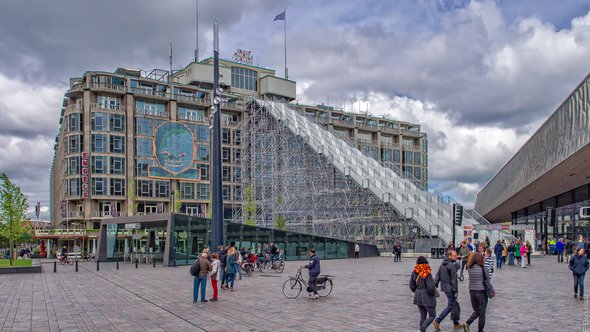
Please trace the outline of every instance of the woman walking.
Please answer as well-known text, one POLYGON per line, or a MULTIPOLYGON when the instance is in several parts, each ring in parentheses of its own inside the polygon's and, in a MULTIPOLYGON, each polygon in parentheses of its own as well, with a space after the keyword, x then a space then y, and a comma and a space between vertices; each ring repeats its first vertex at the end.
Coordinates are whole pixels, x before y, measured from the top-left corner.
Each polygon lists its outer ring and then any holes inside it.
POLYGON ((510 243, 508 247, 507 246, 508 256, 508 265, 514 265, 515 253, 515 246, 513 241, 510 241, 510 243))
POLYGON ((218 258, 220 257, 217 253, 213 253, 212 255, 211 253, 212 263, 212 269, 209 273, 210 278, 213 291, 213 297, 208 301, 212 301, 214 302, 218 300, 218 287, 217 282, 220 278, 220 269, 221 263, 218 258))
POLYGON ((484 257, 479 253, 475 253, 470 258, 467 264, 469 279, 469 288, 470 298, 473 310, 473 312, 464 325, 464 331, 469 332, 470 330, 469 326, 478 318, 478 332, 483 332, 485 325, 485 321, 488 299, 486 292, 485 284, 487 273, 484 268, 484 257))
POLYGON ((410 288, 414 295, 413 303, 418 306, 421 318, 420 319, 420 331, 423 332, 427 329, 434 320, 436 316, 435 308, 436 306, 436 300, 435 295, 437 291, 436 289, 434 280, 431 273, 431 268, 427 260, 423 255, 418 258, 410 279, 410 288))
POLYGON ((574 298, 578 298, 578 285, 580 290, 579 295, 579 299, 583 301, 584 299, 584 281, 586 272, 589 267, 589 262, 585 254, 583 248, 578 248, 575 255, 573 255, 569 262, 569 269, 572 271, 574 280, 574 298))
POLYGON ((525 259, 527 256, 527 248, 525 244, 522 244, 520 247, 521 262, 521 266, 522 268, 526 268, 527 261, 525 259))
POLYGON ((236 271, 235 261, 236 263, 235 256, 235 249, 234 247, 230 247, 227 253, 227 258, 226 269, 227 277, 226 288, 228 288, 232 291, 234 290, 233 286, 234 286, 235 275, 237 270, 236 271))

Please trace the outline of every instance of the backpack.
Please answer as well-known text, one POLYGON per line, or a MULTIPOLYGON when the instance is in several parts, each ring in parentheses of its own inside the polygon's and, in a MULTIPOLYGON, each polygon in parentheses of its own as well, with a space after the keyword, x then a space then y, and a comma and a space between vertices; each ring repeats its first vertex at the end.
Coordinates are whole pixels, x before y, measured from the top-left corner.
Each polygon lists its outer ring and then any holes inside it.
POLYGON ((198 258, 191 266, 189 272, 191 276, 198 277, 200 273, 200 263, 198 258))

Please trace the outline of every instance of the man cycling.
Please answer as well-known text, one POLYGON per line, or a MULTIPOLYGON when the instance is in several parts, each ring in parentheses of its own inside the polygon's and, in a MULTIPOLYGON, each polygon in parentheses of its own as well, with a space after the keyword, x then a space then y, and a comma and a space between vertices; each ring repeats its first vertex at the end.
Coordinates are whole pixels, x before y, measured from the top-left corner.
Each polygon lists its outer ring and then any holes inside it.
POLYGON ((310 260, 308 264, 303 267, 309 269, 309 276, 308 283, 309 287, 308 290, 309 294, 312 299, 318 299, 319 297, 317 289, 316 281, 321 271, 320 268, 320 260, 315 254, 315 249, 311 247, 310 252, 310 260))
POLYGON ((274 266, 274 261, 279 259, 279 254, 280 252, 278 247, 272 242, 270 244, 270 251, 271 265, 274 266))
POLYGON ((67 263, 69 261, 68 256, 68 251, 65 245, 64 245, 61 251, 61 257, 62 255, 61 259, 65 261, 67 263))

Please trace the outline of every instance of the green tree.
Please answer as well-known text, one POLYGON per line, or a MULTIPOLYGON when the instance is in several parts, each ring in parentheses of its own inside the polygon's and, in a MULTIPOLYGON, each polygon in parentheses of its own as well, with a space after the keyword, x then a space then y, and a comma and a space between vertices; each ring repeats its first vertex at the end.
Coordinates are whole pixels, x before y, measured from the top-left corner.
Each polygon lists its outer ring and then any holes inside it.
POLYGON ((0 176, 0 220, 1 224, 0 231, 1 236, 7 238, 9 242, 11 252, 10 263, 12 266, 13 262, 15 241, 29 231, 29 226, 28 219, 26 216, 26 212, 29 206, 26 196, 22 193, 20 188, 11 182, 9 178, 6 174, 2 173, 0 176))
POLYGON ((252 188, 249 184, 246 188, 245 192, 246 200, 244 209, 245 215, 245 220, 244 224, 254 226, 256 225, 255 219, 256 215, 256 204, 252 196, 252 188))
POLYGON ((136 195, 135 185, 135 181, 133 180, 134 181, 130 181, 127 194, 128 198, 131 203, 131 214, 132 216, 137 214, 138 205, 136 195))
POLYGON ((177 189, 174 193, 174 198, 173 213, 180 213, 181 208, 182 206, 182 202, 180 197, 180 193, 177 189))
POLYGON ((283 231, 287 230, 286 223, 286 217, 281 214, 278 214, 275 219, 275 228, 283 231))

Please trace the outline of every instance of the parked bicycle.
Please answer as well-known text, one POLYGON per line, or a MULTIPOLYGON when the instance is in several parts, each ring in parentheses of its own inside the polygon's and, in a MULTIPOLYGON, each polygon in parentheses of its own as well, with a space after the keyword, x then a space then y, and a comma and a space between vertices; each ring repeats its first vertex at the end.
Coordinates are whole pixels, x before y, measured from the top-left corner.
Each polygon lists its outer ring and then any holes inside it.
POLYGON ((241 267, 243 272, 248 276, 252 276, 253 272, 254 272, 254 268, 253 264, 252 264, 248 262, 244 262, 241 267))
MULTIPOLYGON (((303 267, 299 267, 295 276, 290 276, 288 280, 287 279, 283 285, 283 293, 287 298, 292 299, 296 298, 301 292, 303 288, 303 284, 309 291, 309 286, 307 282, 303 279, 302 275, 302 271, 303 267)), ((328 296, 331 292, 333 287, 333 283, 332 279, 335 276, 325 275, 320 275, 316 280, 316 285, 318 294, 320 297, 324 297, 328 296)))

